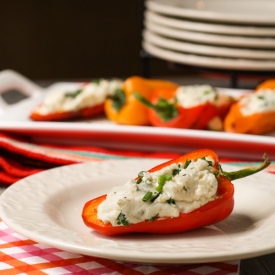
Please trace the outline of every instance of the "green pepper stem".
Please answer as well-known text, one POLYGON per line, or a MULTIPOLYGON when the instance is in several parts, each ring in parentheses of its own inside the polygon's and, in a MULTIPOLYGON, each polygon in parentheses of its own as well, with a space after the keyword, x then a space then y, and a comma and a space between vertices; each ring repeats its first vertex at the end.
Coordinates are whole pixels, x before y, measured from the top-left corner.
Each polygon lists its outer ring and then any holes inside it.
POLYGON ((154 111, 159 111, 159 107, 156 105, 152 104, 149 100, 144 97, 139 93, 137 92, 133 92, 133 94, 135 97, 137 99, 146 106, 150 108, 156 110, 154 111))
POLYGON ((153 109, 159 116, 165 122, 174 118, 178 116, 178 112, 177 108, 174 104, 170 103, 166 100, 160 97, 157 103, 158 104, 153 104, 147 99, 137 92, 133 92, 133 94, 137 100, 138 100, 147 107, 153 109))
POLYGON ((269 166, 271 162, 268 159, 268 157, 266 153, 263 156, 263 161, 259 166, 251 168, 247 168, 236 171, 231 172, 227 172, 223 171, 220 164, 218 164, 219 174, 219 175, 223 176, 227 178, 231 181, 249 176, 258 172, 264 169, 269 166))

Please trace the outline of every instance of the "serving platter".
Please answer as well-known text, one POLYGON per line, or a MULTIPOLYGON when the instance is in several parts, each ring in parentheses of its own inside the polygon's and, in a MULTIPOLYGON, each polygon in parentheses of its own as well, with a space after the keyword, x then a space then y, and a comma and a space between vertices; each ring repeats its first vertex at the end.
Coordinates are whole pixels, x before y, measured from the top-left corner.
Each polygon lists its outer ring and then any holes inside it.
MULTIPOLYGON (((217 151, 220 156, 233 157, 244 159, 255 159, 259 160, 265 151, 269 157, 275 159, 275 138, 272 133, 268 136, 236 134, 221 132, 183 129, 177 129, 147 126, 138 126, 118 125, 109 121, 103 116, 88 120, 83 121, 65 122, 37 122, 29 119, 30 112, 41 102, 48 92, 57 89, 75 89, 83 83, 57 83, 47 88, 43 89, 28 79, 16 72, 7 70, 0 73, 0 93, 12 89, 16 89, 24 94, 26 98, 14 104, 10 105, 0 99, 0 130, 9 133, 19 134, 35 141, 59 144, 86 145, 98 146, 112 149, 154 151, 183 153, 191 150, 205 148, 210 148, 217 151)), ((229 93, 234 96, 238 96, 243 93, 248 92, 243 90, 226 89, 218 88, 222 92, 229 93)))
MULTIPOLYGON (((222 222, 193 231, 170 235, 134 234, 115 236, 104 236, 86 227, 82 220, 81 215, 84 204, 89 200, 108 192, 112 186, 125 184, 128 180, 135 177, 139 171, 147 170, 163 162, 163 159, 134 159, 130 160, 107 160, 103 162, 86 163, 60 167, 36 174, 21 180, 6 189, 0 198, 0 216, 7 225, 20 234, 37 242, 43 243, 63 250, 86 255, 133 263, 178 264, 215 262, 245 259, 275 252, 274 228, 275 230, 274 198, 275 194, 274 175, 263 171, 252 176, 234 181, 235 191, 235 206, 231 215, 222 222)), ((240 169, 233 166, 222 164, 223 170, 228 171, 240 169)))

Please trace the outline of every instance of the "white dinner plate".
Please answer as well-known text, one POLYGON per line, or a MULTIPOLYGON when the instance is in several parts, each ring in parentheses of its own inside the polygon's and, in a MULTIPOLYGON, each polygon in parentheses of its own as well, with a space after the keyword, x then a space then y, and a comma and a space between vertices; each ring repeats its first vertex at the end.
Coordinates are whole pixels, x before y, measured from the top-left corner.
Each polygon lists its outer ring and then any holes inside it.
MULTIPOLYGON (((16 89, 25 94, 27 98, 11 106, 0 99, 0 130, 10 133, 19 134, 35 141, 46 143, 60 144, 97 146, 105 148, 136 151, 140 150, 150 152, 172 152, 183 153, 194 149, 209 148, 215 150, 221 156, 245 159, 259 159, 265 151, 270 157, 275 159, 275 139, 272 132, 269 136, 237 134, 222 132, 156 127, 119 125, 109 121, 103 116, 84 121, 64 122, 41 122, 33 121, 29 119, 30 112, 39 104, 40 104, 47 93, 55 89, 77 89, 82 83, 57 83, 47 88, 43 89, 25 77, 13 71, 0 71, 0 94, 10 89, 16 89)), ((236 97, 248 91, 242 90, 217 88, 222 93, 226 93, 236 97)), ((207 58, 207 64, 215 63, 215 59, 207 58)), ((186 61, 193 62, 193 57, 186 56, 186 61)), ((169 60, 170 56, 162 55, 161 51, 160 57, 169 60)), ((176 61, 182 62, 182 54, 176 61)), ((152 51, 157 57, 159 52, 152 51)), ((152 48, 148 48, 149 53, 152 48)), ((198 58, 197 63, 201 62, 198 58)), ((236 60, 234 64, 238 63, 236 60)))
MULTIPOLYGON (((167 235, 135 234, 116 236, 104 236, 85 226, 81 217, 82 210, 85 202, 106 193, 115 185, 124 185, 130 178, 135 178, 141 170, 147 170, 164 161, 163 160, 153 159, 138 159, 134 160, 117 160, 71 165, 53 169, 33 175, 17 182, 6 190, 0 197, 0 216, 8 226, 27 238, 64 250, 76 253, 127 262, 139 263, 176 264, 214 262, 245 259, 275 252, 275 241, 274 237, 275 223, 275 192, 274 175, 262 172, 246 178, 234 181, 235 191, 235 206, 231 215, 225 220, 217 224, 196 230, 179 234, 167 235)), ((225 171, 231 171, 239 168, 226 165, 222 165, 225 171)))
POLYGON ((205 44, 226 46, 239 47, 244 48, 269 49, 275 49, 275 38, 252 37, 248 37, 233 35, 228 35, 212 34, 201 32, 196 32, 180 29, 170 27, 162 26, 152 21, 144 21, 145 29, 147 29, 161 35, 179 40, 195 42, 205 44))
POLYGON ((235 58, 230 58, 214 57, 202 55, 198 55, 186 53, 177 52, 173 50, 165 49, 152 44, 146 41, 143 41, 143 47, 147 52, 156 57, 169 61, 176 62, 179 64, 185 64, 195 66, 211 68, 220 69, 230 70, 256 71, 274 71, 275 67, 275 62, 272 60, 258 60, 235 58))
POLYGON ((257 25, 267 25, 271 24, 275 25, 275 19, 274 15, 275 9, 275 1, 265 0, 260 1, 258 0, 222 0, 224 1, 216 0, 205 0, 201 1, 195 0, 148 0, 146 3, 146 8, 151 11, 158 12, 163 14, 176 16, 193 19, 206 20, 204 21, 235 23, 257 25))
POLYGON ((144 14, 145 19, 167 27, 171 27, 176 29, 180 29, 198 32, 201 32, 217 34, 232 35, 252 36, 263 37, 267 36, 274 37, 275 35, 275 26, 255 26, 235 25, 219 23, 218 22, 214 23, 208 22, 194 21, 182 18, 167 16, 163 14, 152 12, 150 10, 146 10, 144 14))
POLYGON ((196 54, 208 56, 221 57, 237 58, 246 59, 252 59, 271 60, 275 61, 275 51, 267 50, 256 50, 240 48, 222 47, 217 46, 192 43, 181 41, 176 40, 164 37, 148 30, 143 31, 143 37, 144 41, 163 48, 184 53, 196 54))

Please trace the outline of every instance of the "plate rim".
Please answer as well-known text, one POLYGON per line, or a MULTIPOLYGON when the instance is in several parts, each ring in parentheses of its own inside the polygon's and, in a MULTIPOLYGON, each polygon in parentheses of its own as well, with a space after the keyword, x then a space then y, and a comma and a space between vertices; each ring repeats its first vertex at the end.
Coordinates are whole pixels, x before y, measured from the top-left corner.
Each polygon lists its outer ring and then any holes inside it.
MULTIPOLYGON (((275 18, 260 16, 259 15, 255 17, 255 15, 245 16, 238 14, 234 15, 221 12, 208 11, 191 9, 192 8, 183 8, 174 6, 177 0, 168 1, 170 5, 161 3, 161 0, 147 0, 145 3, 146 8, 153 11, 169 15, 173 15, 195 19, 202 19, 206 21, 216 22, 216 21, 220 22, 233 23, 238 23, 246 25, 249 24, 253 24, 262 25, 275 24, 275 18)), ((266 2, 269 3, 271 2, 266 2)))
POLYGON ((275 27, 271 29, 271 27, 267 27, 247 26, 243 25, 243 26, 226 25, 225 23, 198 22, 190 20, 187 18, 173 18, 169 17, 164 14, 158 13, 147 9, 144 13, 145 20, 152 21, 161 25, 169 27, 173 27, 179 29, 184 29, 192 31, 196 31, 209 33, 226 34, 233 35, 256 36, 275 36, 275 27))
POLYGON ((265 49, 258 50, 239 48, 221 47, 218 45, 214 45, 202 44, 194 42, 184 41, 178 41, 172 38, 168 38, 160 35, 149 30, 143 30, 143 38, 145 42, 148 42, 160 47, 170 50, 174 50, 179 52, 186 53, 202 55, 207 55, 215 57, 235 58, 250 59, 272 60, 273 58, 275 61, 275 53, 268 51, 263 50, 265 49))

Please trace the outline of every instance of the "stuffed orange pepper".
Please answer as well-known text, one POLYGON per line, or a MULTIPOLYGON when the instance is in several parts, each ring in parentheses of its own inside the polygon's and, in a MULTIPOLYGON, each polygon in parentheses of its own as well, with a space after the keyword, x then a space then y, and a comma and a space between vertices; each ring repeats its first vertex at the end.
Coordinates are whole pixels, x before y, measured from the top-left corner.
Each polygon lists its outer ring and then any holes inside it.
POLYGON ((109 96, 105 103, 104 110, 105 108, 105 113, 108 119, 118 124, 131 125, 149 125, 150 123, 147 112, 147 108, 140 102, 134 97, 134 92, 138 92, 140 94, 145 98, 149 100, 156 89, 167 89, 176 88, 178 85, 172 82, 154 79, 148 79, 137 76, 132 76, 124 81, 121 89, 117 89, 114 94, 109 96))
POLYGON ((262 88, 253 93, 248 94, 241 97, 237 102, 232 105, 229 112, 226 117, 224 121, 224 127, 225 131, 229 132, 247 134, 264 134, 273 131, 275 128, 275 89, 266 89, 262 88))
POLYGON ((104 103, 108 95, 115 93, 114 91, 122 87, 122 81, 118 79, 106 80, 108 79, 99 79, 83 84, 77 89, 54 89, 47 95, 41 104, 34 109, 30 115, 30 119, 37 121, 66 121, 76 119, 84 119, 92 117, 99 114, 104 114, 104 103))
POLYGON ((187 86, 180 86, 176 88, 168 90, 156 90, 152 96, 150 101, 143 97, 142 95, 135 93, 136 98, 140 100, 143 104, 149 108, 148 115, 149 115, 150 123, 155 126, 192 129, 201 129, 222 130, 223 124, 223 120, 234 100, 231 96, 219 93, 216 89, 209 85, 191 85, 187 86))

